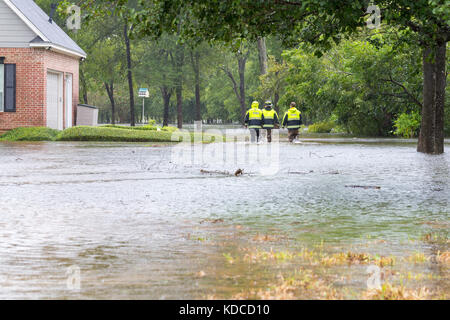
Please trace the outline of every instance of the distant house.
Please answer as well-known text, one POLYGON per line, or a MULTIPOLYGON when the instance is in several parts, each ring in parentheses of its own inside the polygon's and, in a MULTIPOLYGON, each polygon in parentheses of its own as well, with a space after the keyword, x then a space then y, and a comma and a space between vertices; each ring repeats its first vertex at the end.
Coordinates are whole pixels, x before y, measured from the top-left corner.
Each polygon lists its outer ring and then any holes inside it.
POLYGON ((86 57, 86 53, 54 22, 50 22, 47 14, 32 0, 0 0, 0 131, 21 127, 36 126, 44 126, 60 130, 74 125, 76 108, 79 98, 79 62, 86 57))

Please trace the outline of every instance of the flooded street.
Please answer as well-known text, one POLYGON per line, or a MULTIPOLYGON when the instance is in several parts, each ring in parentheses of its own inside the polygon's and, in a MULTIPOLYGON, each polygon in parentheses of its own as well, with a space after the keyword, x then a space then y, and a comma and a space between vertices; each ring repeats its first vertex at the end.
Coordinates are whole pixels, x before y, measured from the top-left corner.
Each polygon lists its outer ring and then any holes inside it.
MULTIPOLYGON (((447 238, 450 230, 450 152, 438 157, 417 153, 414 142, 396 140, 356 139, 308 139, 299 144, 280 143, 279 168, 277 175, 261 175, 254 167, 242 168, 246 174, 240 177, 201 173, 202 169, 235 171, 238 167, 211 165, 182 165, 171 162, 171 145, 102 143, 0 143, 0 299, 114 299, 196 299, 210 296, 227 298, 251 286, 264 287, 281 271, 299 267, 294 260, 268 266, 243 264, 242 252, 256 246, 262 250, 293 250, 320 245, 328 252, 365 250, 374 255, 406 257, 422 251, 427 257, 435 254, 436 250, 449 251, 448 241, 436 245, 420 240, 429 233, 447 238), (80 288, 71 288, 67 282, 74 275, 73 270, 79 271, 80 288), (255 280, 257 270, 262 276, 255 280)), ((412 271, 433 275, 426 284, 448 291, 448 271, 433 267, 431 262, 412 271)), ((366 284, 365 269, 355 269, 356 280, 336 281, 332 284, 362 290, 366 284)))

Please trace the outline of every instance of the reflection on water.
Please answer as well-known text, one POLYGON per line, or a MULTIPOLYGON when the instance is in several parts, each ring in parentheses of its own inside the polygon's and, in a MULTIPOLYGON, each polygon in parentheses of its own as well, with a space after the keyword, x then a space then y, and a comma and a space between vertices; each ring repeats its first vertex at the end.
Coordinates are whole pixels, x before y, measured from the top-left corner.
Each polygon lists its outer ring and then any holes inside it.
MULTIPOLYGON (((238 177, 201 173, 202 165, 174 165, 170 160, 171 147, 140 144, 75 143, 0 144, 0 298, 195 298, 217 285, 226 286, 213 281, 201 282, 192 275, 204 268, 223 264, 223 250, 203 239, 219 242, 232 237, 236 226, 242 226, 241 234, 275 233, 301 244, 316 243, 322 240, 330 244, 357 244, 364 238, 383 239, 389 243, 387 254, 403 254, 409 238, 417 238, 427 231, 430 223, 443 224, 442 232, 448 232, 450 188, 450 154, 430 156, 417 153, 413 144, 349 139, 325 143, 320 140, 309 139, 302 144, 294 145, 282 144, 280 151, 280 169, 278 175, 266 176, 255 174, 238 177), (77 265, 81 271, 81 291, 67 290, 67 269, 77 265), (225 222, 219 226, 202 223, 206 219, 219 219, 225 222), (378 186, 382 189, 348 188, 350 186, 378 186)), ((216 167, 209 165, 207 170, 236 170, 232 165, 216 167)), ((233 243, 235 249, 240 243, 233 243)))

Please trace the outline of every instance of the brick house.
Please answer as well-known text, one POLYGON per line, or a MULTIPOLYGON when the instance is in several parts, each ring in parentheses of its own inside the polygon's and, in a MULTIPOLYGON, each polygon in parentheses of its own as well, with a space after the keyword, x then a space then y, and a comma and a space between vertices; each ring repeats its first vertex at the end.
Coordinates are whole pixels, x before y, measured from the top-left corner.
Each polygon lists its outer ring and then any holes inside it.
POLYGON ((19 127, 42 126, 61 130, 75 125, 76 113, 79 97, 79 62, 86 58, 86 54, 56 23, 51 21, 46 13, 32 0, 0 0, 0 131, 4 131, 19 127))

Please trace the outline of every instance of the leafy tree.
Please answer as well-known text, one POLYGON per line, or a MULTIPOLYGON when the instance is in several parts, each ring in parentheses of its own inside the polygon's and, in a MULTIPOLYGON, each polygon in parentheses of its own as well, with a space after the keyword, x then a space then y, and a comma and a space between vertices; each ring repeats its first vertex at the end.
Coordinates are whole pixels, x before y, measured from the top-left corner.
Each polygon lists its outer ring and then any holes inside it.
MULTIPOLYGON (((234 1, 190 0, 155 0, 153 1, 140 1, 141 7, 130 16, 136 23, 138 34, 160 35, 165 30, 182 29, 182 36, 196 39, 205 38, 211 40, 220 40, 231 43, 235 39, 247 39, 251 41, 269 35, 280 35, 286 43, 296 42, 301 39, 315 45, 319 54, 331 48, 333 42, 337 43, 345 36, 361 31, 367 19, 368 0, 351 0, 329 1, 318 0, 288 1, 283 0, 263 1, 246 0, 234 1), (181 12, 189 14, 189 19, 180 20, 179 16, 181 12)), ((423 61, 423 99, 421 132, 419 137, 418 152, 442 154, 444 147, 444 117, 446 74, 446 45, 450 37, 450 6, 447 0, 377 0, 372 2, 380 7, 384 22, 407 32, 404 37, 399 38, 399 42, 415 41, 421 46, 423 61)), ((103 10, 104 3, 113 4, 113 11, 121 13, 128 0, 105 1, 84 0, 85 4, 93 6, 94 10, 103 10)))

